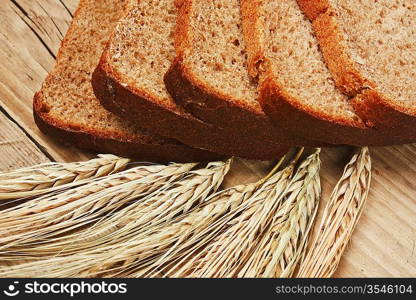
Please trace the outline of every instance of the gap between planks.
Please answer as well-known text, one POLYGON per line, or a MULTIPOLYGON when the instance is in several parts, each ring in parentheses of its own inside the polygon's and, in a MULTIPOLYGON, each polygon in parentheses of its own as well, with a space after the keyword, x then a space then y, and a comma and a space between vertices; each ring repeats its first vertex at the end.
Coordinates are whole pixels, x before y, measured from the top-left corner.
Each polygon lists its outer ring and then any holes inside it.
POLYGON ((22 167, 26 167, 46 162, 50 162, 50 159, 37 147, 15 123, 8 119, 6 115, 0 113, 0 170, 2 172, 11 170, 22 167))

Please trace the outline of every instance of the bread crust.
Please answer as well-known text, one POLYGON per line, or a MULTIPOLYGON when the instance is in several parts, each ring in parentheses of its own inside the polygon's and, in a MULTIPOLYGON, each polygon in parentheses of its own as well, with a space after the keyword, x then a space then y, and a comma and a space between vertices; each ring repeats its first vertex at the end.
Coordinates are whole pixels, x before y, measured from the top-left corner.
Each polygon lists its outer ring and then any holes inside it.
MULTIPOLYGON (((145 133, 136 135, 121 131, 100 130, 93 127, 81 127, 75 121, 71 124, 70 122, 54 117, 49 114, 49 109, 43 100, 45 96, 43 88, 33 96, 33 114, 35 122, 41 131, 56 138, 64 143, 68 143, 73 144, 81 148, 103 153, 104 152, 112 153, 126 157, 136 158, 142 161, 149 161, 165 163, 173 161, 180 162, 209 161, 224 158, 221 155, 203 150, 192 148, 180 143, 175 140, 162 138, 157 136, 145 133)), ((88 8, 88 1, 82 0, 79 5, 74 15, 73 21, 62 43, 57 55, 57 64, 59 64, 67 49, 66 44, 70 42, 75 30, 75 20, 82 17, 88 8)), ((52 79, 54 70, 48 75, 43 85, 48 85, 52 79)), ((92 100, 86 98, 85 101, 92 100)))
POLYGON ((123 118, 134 120, 138 126, 145 128, 162 136, 176 139, 190 146, 206 149, 218 153, 231 156, 236 156, 251 159, 266 160, 270 160, 274 159, 287 151, 290 146, 284 145, 269 144, 263 141, 259 141, 254 137, 247 136, 243 139, 233 136, 220 129, 209 124, 201 121, 177 107, 165 107, 150 95, 133 87, 120 84, 122 80, 106 61, 106 54, 104 53, 100 63, 93 74, 92 81, 95 94, 105 108, 123 118), (251 137, 251 143, 248 142, 251 137))
POLYGON ((179 11, 175 35, 176 57, 164 79, 167 90, 175 101, 178 104, 193 115, 202 120, 212 124, 217 124, 221 127, 233 132, 235 136, 247 135, 261 141, 268 141, 277 145, 281 143, 300 146, 323 146, 324 142, 312 141, 292 135, 278 128, 274 127, 258 103, 249 105, 243 101, 223 94, 212 88, 192 72, 185 62, 186 55, 193 46, 192 35, 190 31, 193 0, 182 0, 177 3, 179 11))
POLYGON ((206 151, 189 147, 173 140, 161 139, 150 136, 145 136, 141 137, 122 135, 116 136, 96 130, 87 131, 82 129, 77 130, 58 120, 52 118, 42 111, 41 96, 41 91, 34 96, 33 107, 33 113, 35 122, 40 130, 44 133, 53 137, 64 143, 73 144, 78 147, 96 152, 105 153, 112 153, 120 156, 139 159, 141 161, 149 161, 162 163, 177 162, 189 162, 210 161, 222 159, 225 156, 206 151))
POLYGON ((312 20, 314 19, 321 14, 325 12, 328 8, 328 2, 325 0, 316 0, 318 1, 312 0, 297 0, 298 4, 304 13, 308 18, 312 20))
MULTIPOLYGON (((282 128, 289 131, 296 131, 299 135, 308 136, 312 136, 316 139, 320 139, 335 143, 339 143, 338 135, 342 135, 342 142, 349 145, 357 145, 356 136, 351 134, 351 127, 339 124, 330 120, 324 120, 325 116, 316 115, 316 112, 309 112, 308 108, 299 106, 297 102, 280 87, 281 85, 272 76, 268 76, 263 82, 261 86, 261 103, 263 108, 270 117, 282 128)), ((354 128, 354 134, 362 138, 365 136, 366 128, 354 128)))
MULTIPOLYGON (((165 84, 167 89, 177 103, 187 111, 199 118, 211 120, 215 124, 220 123, 224 124, 220 121, 227 119, 230 124, 239 124, 230 129, 235 132, 236 137, 244 134, 252 137, 252 143, 258 143, 260 147, 263 143, 259 137, 254 135, 253 130, 260 131, 263 129, 265 115, 252 114, 240 105, 225 100, 214 93, 206 90, 204 86, 198 84, 198 80, 188 79, 193 76, 188 73, 179 56, 174 62, 165 76, 165 84), (246 128, 243 124, 247 124, 246 128)), ((276 144, 280 143, 301 146, 308 146, 313 147, 329 145, 323 142, 313 141, 294 137, 281 128, 277 128, 269 124, 274 131, 279 132, 278 134, 268 135, 269 143, 276 144), (278 140, 276 136, 280 136, 278 140)), ((268 124, 271 121, 267 120, 268 124)))
MULTIPOLYGON (((316 111, 312 111, 307 107, 303 106, 291 95, 286 90, 284 86, 274 75, 263 54, 262 43, 257 41, 262 38, 258 33, 258 24, 257 20, 259 16, 258 8, 259 8, 262 0, 242 0, 242 11, 245 24, 244 29, 248 46, 250 71, 252 75, 257 76, 260 72, 263 73, 260 85, 260 102, 264 110, 277 126, 294 133, 315 140, 320 140, 335 144, 345 144, 359 146, 369 145, 374 146, 382 146, 386 145, 407 143, 413 141, 411 138, 400 136, 389 128, 383 128, 379 130, 375 130, 370 123, 366 123, 359 119, 334 119, 327 116, 316 111)), ((317 5, 315 6, 309 1, 304 0, 302 7, 310 9, 307 14, 313 17, 326 9, 320 1, 311 1, 317 5)), ((360 78, 355 76, 351 76, 345 79, 352 87, 360 78)), ((359 104, 352 102, 354 107, 359 104)), ((343 59, 339 52, 337 56, 343 59)), ((328 23, 327 28, 331 28, 328 23)))
POLYGON ((264 55, 265 50, 261 41, 264 37, 259 34, 259 7, 261 7, 261 0, 242 0, 243 27, 246 38, 249 56, 249 60, 250 72, 252 76, 260 76, 260 103, 267 114, 278 126, 307 138, 325 141, 329 143, 338 144, 349 144, 354 145, 367 142, 362 140, 364 138, 365 126, 359 122, 354 122, 348 123, 343 120, 330 120, 325 116, 316 112, 312 112, 306 107, 301 106, 299 102, 288 93, 284 87, 274 75, 271 66, 264 55), (361 140, 357 142, 357 138, 361 140))
POLYGON ((412 142, 399 136, 391 129, 375 130, 364 127, 353 127, 329 120, 323 121, 325 116, 317 116, 315 112, 309 113, 307 107, 298 107, 296 101, 293 101, 290 95, 285 94, 284 90, 280 89, 274 78, 270 76, 262 83, 261 97, 262 105, 267 114, 281 126, 285 130, 295 130, 299 135, 310 136, 312 131, 314 139, 320 139, 329 141, 334 143, 340 139, 336 136, 342 136, 342 140, 349 145, 362 146, 366 145, 371 146, 381 146, 412 142))
MULTIPOLYGON (((176 139, 187 145, 230 156, 236 156, 244 158, 262 160, 272 160, 284 153, 289 149, 288 145, 281 141, 272 141, 262 140, 255 136, 234 132, 200 120, 191 114, 187 112, 173 101, 164 101, 145 91, 124 83, 128 81, 116 70, 112 67, 108 49, 111 45, 108 45, 102 56, 99 64, 93 74, 92 79, 93 88, 96 96, 104 107, 122 118, 134 121, 138 126, 145 128, 162 136, 176 139)), ((175 90, 181 89, 175 83, 175 90)))
MULTIPOLYGON (((338 88, 352 97, 351 101, 356 112, 364 121, 366 125, 388 133, 394 136, 395 143, 412 142, 416 141, 416 108, 410 109, 406 109, 397 105, 394 101, 390 101, 388 96, 378 91, 376 84, 362 74, 356 64, 347 51, 344 38, 336 18, 336 12, 331 6, 330 0, 297 0, 301 8, 304 12, 311 20, 325 60, 338 88)), ((385 136, 385 144, 391 144, 390 136, 385 136)))

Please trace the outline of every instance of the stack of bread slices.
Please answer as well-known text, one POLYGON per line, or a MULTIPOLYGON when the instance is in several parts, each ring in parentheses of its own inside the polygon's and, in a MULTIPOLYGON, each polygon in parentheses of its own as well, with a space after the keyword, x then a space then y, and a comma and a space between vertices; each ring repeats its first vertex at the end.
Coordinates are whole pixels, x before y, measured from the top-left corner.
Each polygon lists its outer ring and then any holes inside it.
POLYGON ((416 2, 411 0, 129 0, 82 0, 59 52, 56 65, 33 100, 35 120, 41 130, 84 148, 152 161, 205 161, 227 156, 236 156, 250 159, 269 160, 277 158, 292 146, 372 145, 377 146, 416 142, 416 2))

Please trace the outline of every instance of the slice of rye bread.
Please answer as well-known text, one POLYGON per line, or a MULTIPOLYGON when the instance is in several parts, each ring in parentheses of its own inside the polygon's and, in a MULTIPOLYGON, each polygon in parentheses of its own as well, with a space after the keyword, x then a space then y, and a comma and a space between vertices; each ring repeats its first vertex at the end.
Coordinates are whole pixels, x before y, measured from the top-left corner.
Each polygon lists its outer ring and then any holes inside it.
POLYGON ((109 152, 128 157, 133 157, 146 161, 169 162, 201 161, 219 159, 219 155, 202 150, 192 148, 175 141, 152 135, 132 124, 119 118, 105 110, 94 96, 91 84, 91 75, 98 62, 111 30, 121 15, 125 1, 101 0, 81 0, 69 30, 58 53, 56 65, 45 81, 41 89, 34 97, 33 108, 35 120, 39 128, 44 132, 57 137, 64 141, 72 142, 80 147, 103 152, 109 152))
POLYGON ((175 41, 176 57, 171 67, 165 76, 165 82, 167 89, 175 101, 191 113, 202 120, 234 131, 238 134, 245 134, 259 139, 298 145, 314 145, 323 144, 302 138, 298 138, 282 130, 278 130, 271 123, 258 102, 257 83, 251 79, 247 71, 247 57, 241 24, 240 0, 181 0, 176 2, 179 11, 175 33, 175 41))
POLYGON ((416 0, 362 0, 358 1, 344 0, 322 0, 316 1, 298 0, 299 4, 307 16, 311 19, 325 59, 338 87, 343 91, 353 97, 352 103, 357 113, 365 122, 371 126, 390 129, 398 135, 415 140, 416 134, 416 86, 414 82, 416 78, 416 0))
POLYGON ((242 0, 243 28, 246 38, 249 57, 249 71, 252 76, 259 79, 260 101, 263 108, 276 124, 283 128, 311 139, 321 140, 336 144, 363 145, 381 145, 396 144, 408 142, 393 132, 370 128, 356 113, 348 97, 336 88, 331 75, 325 63, 316 38, 313 32, 311 22, 304 16, 295 0, 280 1, 276 0, 263 1, 259 0, 242 0))
POLYGON ((237 156, 246 158, 267 160, 276 158, 286 151, 288 147, 279 143, 274 143, 243 133, 236 133, 204 122, 191 115, 173 101, 166 89, 163 78, 175 56, 175 52, 173 35, 176 23, 177 10, 173 0, 155 0, 143 1, 131 0, 130 9, 118 24, 93 76, 93 86, 96 95, 107 109, 124 118, 132 120, 140 126, 167 137, 178 139, 185 144, 223 154, 237 156))

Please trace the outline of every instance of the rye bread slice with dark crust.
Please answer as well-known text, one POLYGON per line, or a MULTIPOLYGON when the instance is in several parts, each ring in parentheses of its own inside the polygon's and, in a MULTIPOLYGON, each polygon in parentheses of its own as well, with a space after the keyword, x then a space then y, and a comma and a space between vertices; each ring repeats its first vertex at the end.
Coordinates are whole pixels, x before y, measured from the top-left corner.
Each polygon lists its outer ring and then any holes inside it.
POLYGON ((280 1, 242 0, 243 26, 247 42, 249 57, 249 69, 252 76, 258 78, 260 83, 260 100, 262 107, 278 126, 295 132, 311 139, 321 140, 336 144, 365 145, 386 145, 407 142, 396 133, 386 130, 376 130, 364 122, 356 113, 350 101, 349 97, 337 89, 320 51, 318 42, 313 32, 311 23, 303 14, 295 0, 280 1))
POLYGON ((131 123, 120 119, 103 108, 93 94, 91 83, 91 75, 99 59, 111 31, 121 15, 126 1, 100 0, 81 0, 69 30, 65 37, 57 57, 56 65, 44 82, 42 88, 34 97, 33 108, 35 121, 41 131, 58 138, 65 142, 73 143, 79 147, 101 152, 106 152, 128 157, 133 157, 145 161, 166 162, 175 161, 179 162, 212 160, 220 158, 219 155, 202 150, 191 148, 176 141, 159 137, 139 128, 131 123))
POLYGON ((412 0, 386 0, 374 1, 364 0, 360 1, 342 0, 298 0, 299 4, 303 11, 313 22, 313 27, 318 39, 326 62, 333 76, 338 87, 353 98, 351 101, 358 115, 370 126, 389 131, 409 141, 416 141, 416 86, 414 82, 416 78, 416 2, 412 0))
POLYGON ((283 130, 279 130, 274 127, 263 111, 258 101, 257 83, 252 80, 247 71, 247 57, 241 23, 240 0, 181 0, 176 2, 179 11, 175 33, 175 43, 176 57, 165 77, 165 82, 167 89, 175 101, 191 113, 202 120, 234 131, 239 135, 244 134, 277 143, 282 143, 298 145, 323 145, 320 143, 306 140, 292 135, 283 130))
POLYGON ((277 157, 287 150, 287 146, 267 141, 243 133, 239 134, 204 122, 196 118, 175 103, 167 91, 163 81, 163 77, 174 58, 175 54, 173 35, 176 22, 177 10, 173 0, 155 0, 143 1, 131 0, 130 5, 130 10, 121 18, 93 76, 93 84, 95 93, 105 107, 123 118, 133 121, 140 126, 164 136, 177 139, 188 145, 224 154, 253 159, 269 160, 277 157))

